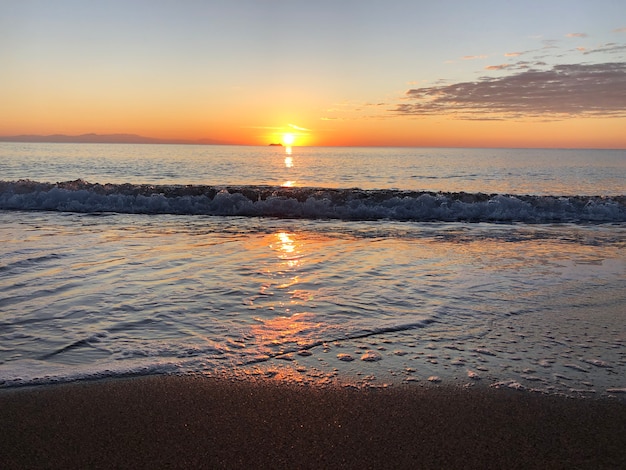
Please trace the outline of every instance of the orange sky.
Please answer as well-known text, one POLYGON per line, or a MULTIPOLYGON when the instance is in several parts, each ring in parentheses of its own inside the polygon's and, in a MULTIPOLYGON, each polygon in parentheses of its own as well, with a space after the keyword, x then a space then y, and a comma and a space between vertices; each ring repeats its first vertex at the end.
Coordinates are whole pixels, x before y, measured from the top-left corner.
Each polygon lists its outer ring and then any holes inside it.
POLYGON ((292 1, 216 3, 158 4, 142 1, 79 5, 63 0, 51 5, 23 1, 6 7, 0 23, 4 48, 0 49, 0 58, 6 66, 0 79, 0 136, 98 133, 103 134, 126 133, 165 139, 210 139, 227 144, 262 145, 280 141, 286 132, 295 135, 295 145, 531 147, 626 148, 626 24, 615 23, 626 17, 626 8, 617 2, 556 1, 504 6, 497 9, 457 2, 452 17, 449 6, 433 4, 428 9, 413 1, 337 3, 292 1), (542 16, 529 13, 541 8, 542 16), (471 14, 475 21, 463 21, 471 14))

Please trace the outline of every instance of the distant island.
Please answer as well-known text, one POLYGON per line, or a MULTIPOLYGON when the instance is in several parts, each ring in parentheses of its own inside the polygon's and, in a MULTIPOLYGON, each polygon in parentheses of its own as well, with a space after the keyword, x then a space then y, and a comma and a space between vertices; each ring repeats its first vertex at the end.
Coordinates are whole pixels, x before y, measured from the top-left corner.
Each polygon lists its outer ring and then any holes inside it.
POLYGON ((281 147, 283 146, 282 143, 270 143, 269 146, 281 146, 281 147))
POLYGON ((47 135, 29 135, 7 136, 0 136, 0 142, 40 143, 112 143, 135 144, 178 144, 201 145, 228 145, 229 143, 212 139, 187 140, 183 139, 161 139, 148 137, 132 134, 101 134, 89 133, 75 136, 59 134, 47 135))

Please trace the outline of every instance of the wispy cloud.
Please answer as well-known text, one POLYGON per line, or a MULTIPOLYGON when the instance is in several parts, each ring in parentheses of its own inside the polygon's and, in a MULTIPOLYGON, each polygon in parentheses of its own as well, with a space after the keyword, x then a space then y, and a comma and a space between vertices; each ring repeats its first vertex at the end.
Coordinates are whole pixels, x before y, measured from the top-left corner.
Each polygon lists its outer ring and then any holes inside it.
POLYGON ((517 57, 525 53, 521 52, 511 52, 509 53, 505 53, 504 56, 507 57, 517 57))
POLYGON ((614 28, 613 32, 622 33, 626 33, 626 27, 623 27, 615 29, 614 28))
POLYGON ((565 35, 565 36, 569 38, 585 38, 589 36, 585 33, 569 33, 565 35))
POLYGON ((559 41, 554 39, 544 39, 541 41, 543 45, 543 49, 550 49, 557 48, 558 46, 559 41))
POLYGON ((293 129, 301 131, 310 131, 310 129, 304 128, 293 124, 289 124, 287 125, 293 129))
POLYGON ((512 64, 505 63, 503 64, 486 66, 485 69, 486 70, 494 71, 501 70, 508 68, 512 66, 512 64))
POLYGON ((556 65, 547 70, 529 69, 508 76, 495 78, 485 77, 473 82, 464 82, 447 85, 409 89, 405 98, 408 102, 398 105, 393 111, 398 114, 420 116, 449 114, 461 119, 504 119, 530 117, 539 117, 551 119, 562 119, 578 116, 617 117, 626 117, 626 62, 611 62, 598 64, 568 64, 556 65))
POLYGON ((469 60, 484 59, 488 57, 487 55, 467 55, 460 58, 463 60, 469 60))
POLYGON ((584 54, 588 55, 589 54, 601 53, 614 54, 621 54, 626 52, 626 44, 608 43, 595 48, 589 49, 585 49, 584 54))

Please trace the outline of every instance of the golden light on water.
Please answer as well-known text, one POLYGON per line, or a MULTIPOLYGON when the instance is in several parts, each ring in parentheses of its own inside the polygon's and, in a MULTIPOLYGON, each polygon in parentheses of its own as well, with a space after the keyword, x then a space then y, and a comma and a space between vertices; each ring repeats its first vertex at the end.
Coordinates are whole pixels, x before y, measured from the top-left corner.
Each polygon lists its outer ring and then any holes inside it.
MULTIPOLYGON (((266 311, 254 319, 258 322, 251 327, 251 334, 269 350, 279 354, 310 344, 317 338, 319 331, 324 325, 315 314, 308 312, 293 312, 292 308, 305 305, 313 300, 313 293, 300 289, 295 289, 300 281, 300 270, 307 248, 305 239, 299 238, 297 234, 280 231, 265 239, 268 247, 274 252, 278 262, 273 272, 278 278, 272 289, 263 296, 263 300, 271 303, 271 310, 280 308, 283 313, 274 315, 266 311)), ((296 374, 292 378, 300 376, 291 369, 288 375, 296 374)))
POLYGON ((253 334, 264 341, 274 344, 306 344, 310 342, 309 333, 319 328, 320 323, 315 320, 315 316, 309 313, 296 313, 289 316, 280 316, 269 319, 258 319, 261 321, 252 327, 253 334))
MULTIPOLYGON (((289 156, 291 155, 291 147, 287 147, 286 150, 287 155, 284 160, 284 162, 285 168, 289 169, 293 168, 294 164, 294 162, 293 157, 289 156)), ((280 186, 287 187, 291 187, 295 186, 295 181, 291 180, 287 180, 280 186)))
POLYGON ((285 232, 280 232, 276 235, 280 243, 275 244, 273 247, 279 251, 279 258, 285 261, 288 267, 293 268, 298 267, 300 264, 301 254, 299 248, 293 235, 285 232))
POLYGON ((277 236, 281 243, 280 250, 287 253, 292 253, 295 249, 294 241, 293 236, 285 232, 278 232, 277 236))

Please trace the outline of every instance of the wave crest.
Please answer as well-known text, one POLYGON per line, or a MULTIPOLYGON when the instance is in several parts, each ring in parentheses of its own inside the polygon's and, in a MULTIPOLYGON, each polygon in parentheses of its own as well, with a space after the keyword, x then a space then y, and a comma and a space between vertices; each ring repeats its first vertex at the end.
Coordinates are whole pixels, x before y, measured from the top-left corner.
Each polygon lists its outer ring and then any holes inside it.
POLYGON ((579 222, 609 223, 626 221, 626 196, 544 196, 478 193, 347 189, 329 188, 261 186, 237 186, 118 184, 90 183, 80 179, 74 181, 47 183, 28 180, 0 181, 0 210, 41 210, 83 212, 110 212, 148 214, 172 214, 298 218, 318 219, 323 218, 350 220, 373 220, 382 219, 420 221, 524 222, 528 223, 579 222))

